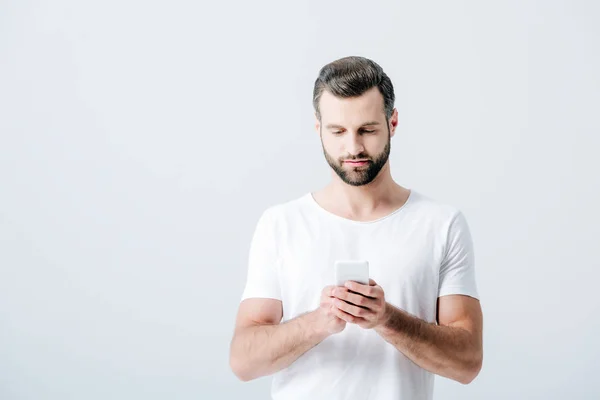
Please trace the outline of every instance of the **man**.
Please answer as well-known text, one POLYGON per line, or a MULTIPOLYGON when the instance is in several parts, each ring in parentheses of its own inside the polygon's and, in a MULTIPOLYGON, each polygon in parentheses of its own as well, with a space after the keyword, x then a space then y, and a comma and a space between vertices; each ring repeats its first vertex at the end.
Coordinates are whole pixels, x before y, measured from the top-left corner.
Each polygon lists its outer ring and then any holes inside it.
POLYGON ((316 130, 320 134, 325 157, 332 170, 332 181, 324 188, 289 202, 269 207, 260 217, 251 243, 247 281, 239 309, 230 351, 230 365, 235 374, 244 381, 273 374, 272 395, 273 399, 432 399, 434 373, 467 384, 477 376, 482 364, 482 316, 475 279, 473 245, 466 219, 462 212, 395 183, 391 176, 389 163, 390 143, 398 123, 392 83, 377 63, 361 57, 346 57, 323 66, 315 83, 313 101, 316 114, 316 130), (370 285, 348 282, 343 286, 332 286, 334 261, 339 260, 369 260, 370 285))

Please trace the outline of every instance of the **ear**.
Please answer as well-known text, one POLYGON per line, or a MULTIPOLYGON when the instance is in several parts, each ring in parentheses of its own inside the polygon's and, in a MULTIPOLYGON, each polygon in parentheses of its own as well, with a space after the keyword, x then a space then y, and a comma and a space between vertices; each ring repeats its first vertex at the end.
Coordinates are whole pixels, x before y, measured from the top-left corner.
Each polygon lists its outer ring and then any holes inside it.
POLYGON ((389 121, 390 135, 390 137, 393 137, 395 133, 396 128, 398 124, 398 112, 396 108, 394 108, 392 114, 392 115, 389 121))
POLYGON ((317 134, 320 134, 321 123, 317 117, 316 112, 315 115, 315 127, 317 134))

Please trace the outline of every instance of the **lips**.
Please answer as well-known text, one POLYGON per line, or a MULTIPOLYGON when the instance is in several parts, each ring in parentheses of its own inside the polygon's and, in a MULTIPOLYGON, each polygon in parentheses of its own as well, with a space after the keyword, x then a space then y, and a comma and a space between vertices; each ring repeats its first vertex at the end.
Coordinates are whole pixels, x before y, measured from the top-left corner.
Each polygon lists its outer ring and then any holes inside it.
POLYGON ((370 162, 367 160, 356 160, 358 161, 351 160, 347 160, 343 162, 345 163, 352 166, 359 166, 368 164, 370 162))

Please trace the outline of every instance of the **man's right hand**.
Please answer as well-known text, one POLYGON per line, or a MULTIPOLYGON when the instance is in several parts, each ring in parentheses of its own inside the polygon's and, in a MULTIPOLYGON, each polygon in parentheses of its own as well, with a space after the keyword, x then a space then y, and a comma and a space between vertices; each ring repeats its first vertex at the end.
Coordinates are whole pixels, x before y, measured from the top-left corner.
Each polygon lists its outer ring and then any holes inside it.
POLYGON ((333 302, 334 298, 332 294, 336 286, 326 286, 321 293, 320 305, 316 312, 318 316, 318 324, 329 334, 335 334, 343 331, 346 326, 346 321, 343 320, 336 316, 332 309, 334 306, 333 302))
POLYGON ((230 353, 230 365, 235 374, 241 379, 245 381, 272 374, 289 366, 303 354, 331 335, 341 332, 346 326, 346 322, 335 315, 333 311, 334 304, 332 295, 334 286, 327 286, 322 290, 319 307, 311 312, 303 314, 281 324, 283 312, 281 300, 266 298, 249 298, 242 301, 238 313, 235 332, 231 342, 230 353))

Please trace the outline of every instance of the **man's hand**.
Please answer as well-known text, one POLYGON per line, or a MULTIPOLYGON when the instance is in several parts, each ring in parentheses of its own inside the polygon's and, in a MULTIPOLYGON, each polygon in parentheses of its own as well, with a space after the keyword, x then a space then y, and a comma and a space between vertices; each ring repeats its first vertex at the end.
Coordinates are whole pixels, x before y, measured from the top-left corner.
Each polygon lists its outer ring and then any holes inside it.
POLYGON ((336 314, 336 308, 334 305, 334 301, 333 292, 336 288, 336 286, 327 286, 322 290, 319 308, 315 311, 318 317, 318 323, 327 334, 334 334, 343 331, 346 325, 346 321, 339 318, 336 314))
POLYGON ((333 291, 334 301, 334 312, 337 317, 347 322, 354 323, 365 329, 369 329, 384 325, 389 318, 387 306, 383 289, 374 280, 370 279, 369 285, 365 285, 351 281, 347 281, 343 287, 335 287, 333 291))

